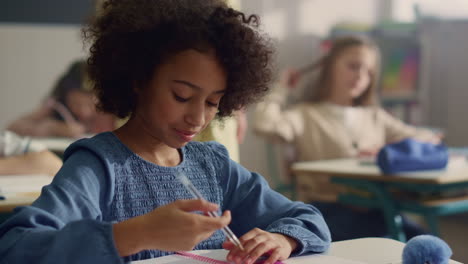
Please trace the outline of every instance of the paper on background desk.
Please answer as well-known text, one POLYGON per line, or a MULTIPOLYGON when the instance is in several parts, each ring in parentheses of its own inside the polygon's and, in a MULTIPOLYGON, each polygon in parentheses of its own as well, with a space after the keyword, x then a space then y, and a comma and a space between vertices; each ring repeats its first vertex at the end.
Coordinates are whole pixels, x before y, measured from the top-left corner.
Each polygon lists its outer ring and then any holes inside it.
MULTIPOLYGON (((366 264, 363 262, 358 262, 353 260, 349 260, 333 256, 316 254, 314 255, 310 255, 291 258, 287 260, 283 261, 283 263, 288 264, 366 264)), ((171 255, 167 256, 139 261, 131 262, 134 264, 194 264, 207 263, 200 261, 191 259, 183 256, 177 255, 171 255)), ((201 250, 193 251, 189 252, 206 257, 213 258, 213 259, 226 261, 226 256, 228 251, 221 249, 216 250, 201 250)))
POLYGON ((2 191, 3 195, 7 198, 29 193, 35 193, 39 194, 43 186, 51 183, 53 178, 53 177, 46 175, 39 174, 41 175, 0 175, 0 188, 2 191))
POLYGON ((94 136, 94 134, 86 134, 77 138, 57 137, 36 137, 32 138, 32 141, 37 142, 44 145, 51 151, 58 153, 63 153, 67 147, 77 140, 83 138, 89 138, 94 136))

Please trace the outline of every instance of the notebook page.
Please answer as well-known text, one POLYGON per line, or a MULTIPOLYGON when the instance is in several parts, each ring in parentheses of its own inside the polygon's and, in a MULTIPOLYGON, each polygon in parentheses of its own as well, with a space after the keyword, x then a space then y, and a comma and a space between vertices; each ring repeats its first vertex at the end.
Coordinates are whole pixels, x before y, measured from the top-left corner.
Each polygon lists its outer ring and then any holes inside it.
MULTIPOLYGON (((132 262, 132 264, 196 264, 207 263, 197 260, 193 259, 176 254, 172 255, 156 258, 139 261, 132 262)), ((217 260, 226 261, 226 258, 228 251, 221 249, 216 250, 202 250, 190 251, 190 253, 196 254, 202 256, 211 258, 217 260)), ((230 262, 225 262, 228 263, 230 262)))
MULTIPOLYGON (((333 256, 316 254, 314 255, 310 255, 291 258, 282 262, 286 264, 365 264, 364 262, 360 262, 337 257, 333 256)), ((183 256, 177 255, 171 255, 158 258, 131 262, 134 264, 200 264, 205 262, 200 261, 188 258, 183 256)), ((228 251, 221 249, 217 250, 203 250, 191 251, 191 253, 211 258, 213 259, 226 261, 226 256, 228 251)))
POLYGON ((314 255, 301 256, 297 257, 291 258, 287 260, 283 261, 285 264, 366 264, 363 262, 358 261, 327 255, 316 254, 314 255))

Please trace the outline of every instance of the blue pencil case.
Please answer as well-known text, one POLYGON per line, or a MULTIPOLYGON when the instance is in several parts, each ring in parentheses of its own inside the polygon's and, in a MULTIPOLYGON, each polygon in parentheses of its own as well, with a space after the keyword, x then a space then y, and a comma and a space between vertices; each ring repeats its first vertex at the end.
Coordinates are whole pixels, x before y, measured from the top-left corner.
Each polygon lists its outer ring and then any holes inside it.
POLYGON ((449 157, 447 147, 441 143, 437 145, 429 143, 425 143, 411 139, 406 139, 399 142, 386 145, 379 152, 377 158, 377 163, 382 172, 386 174, 391 174, 403 172, 426 170, 444 169, 447 165, 449 157))

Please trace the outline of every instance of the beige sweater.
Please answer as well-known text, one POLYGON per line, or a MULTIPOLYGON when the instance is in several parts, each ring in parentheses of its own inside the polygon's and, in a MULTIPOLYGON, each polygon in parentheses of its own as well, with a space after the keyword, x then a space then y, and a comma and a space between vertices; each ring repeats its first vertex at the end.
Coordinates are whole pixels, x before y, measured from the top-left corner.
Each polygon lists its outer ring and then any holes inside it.
MULTIPOLYGON (((296 105, 289 109, 283 111, 282 106, 286 97, 285 92, 287 88, 275 90, 265 101, 258 104, 255 113, 254 129, 259 134, 269 138, 293 144, 295 148, 298 161, 311 161, 325 159, 331 159, 355 157, 360 151, 379 148, 388 143, 411 137, 426 141, 435 136, 431 132, 414 128, 405 124, 378 107, 345 107, 324 103, 303 103, 296 105)), ((328 179, 309 179, 296 179, 299 186, 299 199, 304 200, 335 200, 338 189, 332 186, 327 186, 328 179)))
POLYGON ((228 151, 230 158, 236 162, 240 162, 239 148, 239 144, 237 141, 237 121, 235 117, 231 117, 222 121, 214 120, 210 123, 208 127, 199 134, 194 140, 203 142, 210 141, 216 141, 221 144, 225 146, 228 151))

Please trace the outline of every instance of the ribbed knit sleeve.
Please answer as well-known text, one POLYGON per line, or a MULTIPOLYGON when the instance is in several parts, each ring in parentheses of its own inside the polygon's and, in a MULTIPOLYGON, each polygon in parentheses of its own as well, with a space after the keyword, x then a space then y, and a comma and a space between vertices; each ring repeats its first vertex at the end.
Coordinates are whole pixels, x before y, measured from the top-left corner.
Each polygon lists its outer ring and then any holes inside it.
POLYGON ((111 223, 103 221, 101 209, 102 205, 109 204, 112 193, 113 185, 108 173, 105 173, 102 163, 97 157, 84 150, 76 152, 67 160, 50 185, 43 188, 41 195, 32 205, 16 209, 16 213, 5 222, 0 228, 0 263, 113 263, 123 263, 117 252, 113 240, 111 223))
POLYGON ((241 236, 254 228, 259 228, 271 232, 284 234, 296 239, 300 246, 292 255, 299 255, 312 252, 323 252, 328 249, 331 242, 330 232, 321 214, 315 207, 299 202, 294 202, 270 188, 268 184, 262 176, 256 173, 252 173, 237 163, 230 160, 225 149, 220 144, 212 143, 218 165, 218 173, 223 191, 224 199, 223 210, 231 210, 232 214, 232 221, 230 225, 233 230, 237 235, 241 236))

